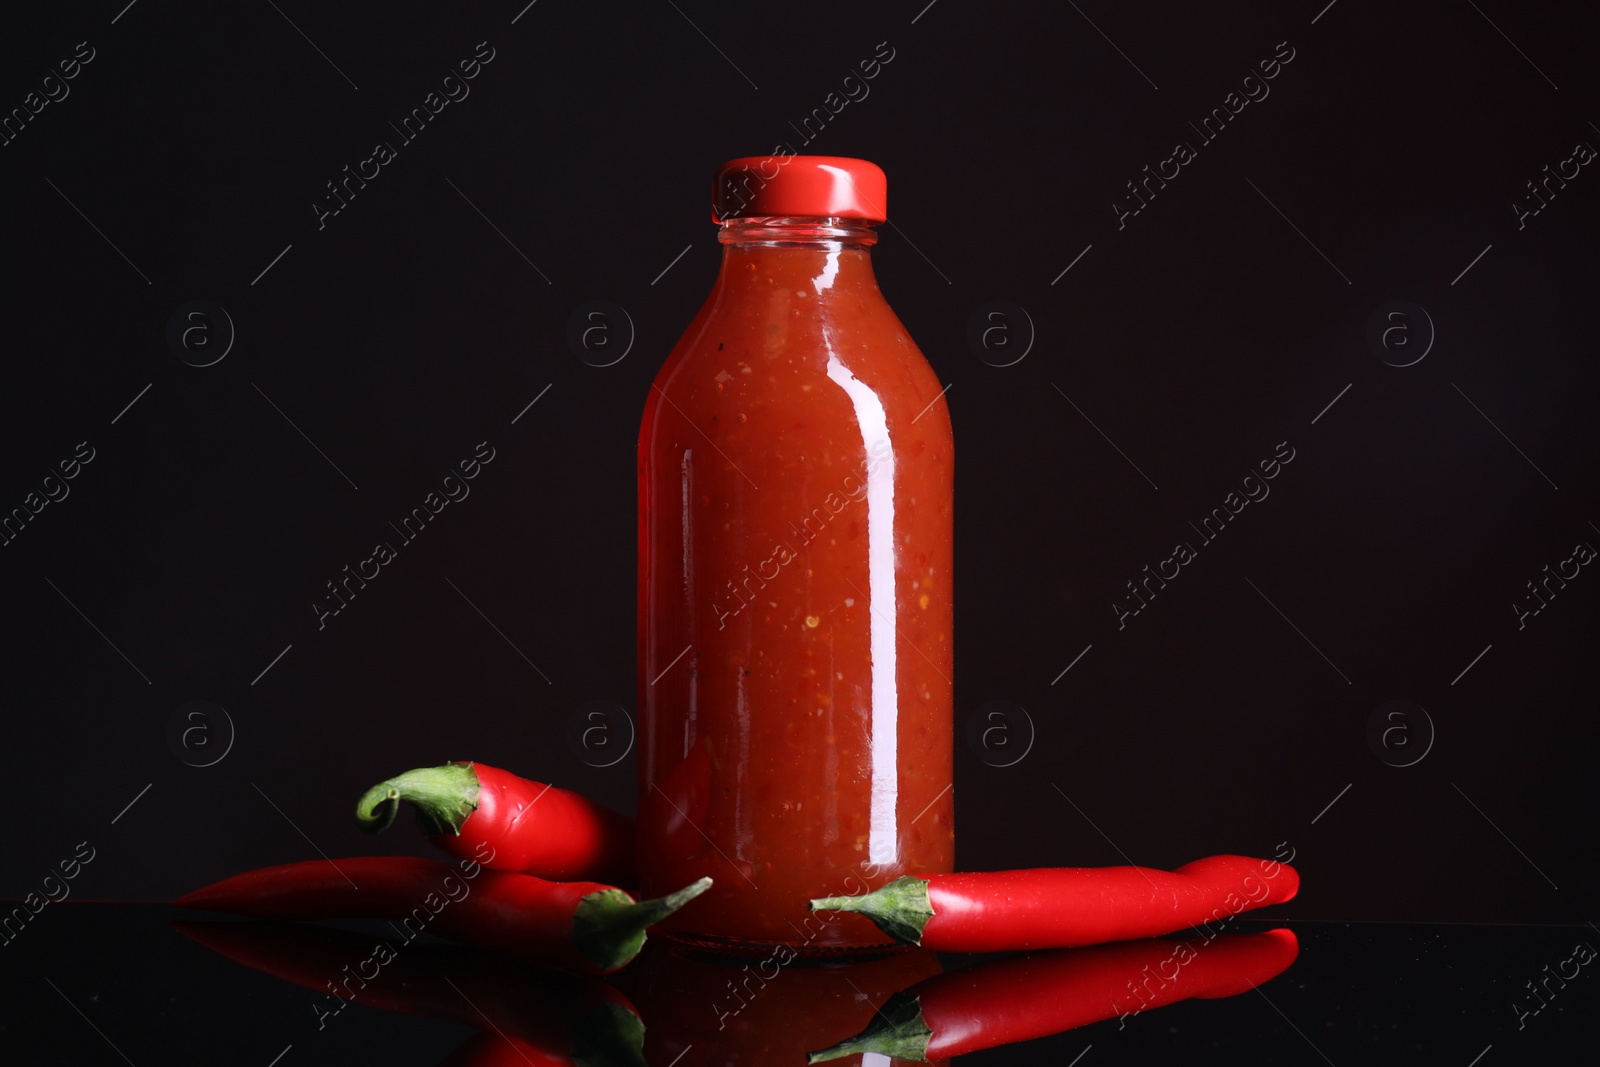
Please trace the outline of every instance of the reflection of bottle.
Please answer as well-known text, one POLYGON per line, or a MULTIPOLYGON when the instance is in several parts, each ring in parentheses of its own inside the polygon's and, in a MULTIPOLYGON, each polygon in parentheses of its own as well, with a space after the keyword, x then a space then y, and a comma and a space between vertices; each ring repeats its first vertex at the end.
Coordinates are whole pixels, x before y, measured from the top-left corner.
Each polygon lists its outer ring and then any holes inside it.
POLYGON ((882 935, 856 916, 814 917, 806 912, 806 899, 877 887, 905 873, 950 871, 953 858, 951 749, 953 444, 939 381, 877 289, 869 253, 886 196, 882 170, 862 160, 795 156, 737 159, 719 169, 713 193, 724 259, 714 290, 658 374, 647 402, 640 438, 640 862, 645 892, 712 875, 713 890, 664 925, 673 936, 713 948, 786 944, 809 956, 885 943, 882 935))
MULTIPOLYGON (((721 1067, 726 1064, 803 1065, 806 1052, 865 1028, 894 992, 940 973, 938 956, 917 949, 870 961, 839 965, 781 965, 770 959, 741 962, 693 957, 677 947, 652 943, 636 962, 615 977, 639 1008, 645 1023, 645 1057, 651 1064, 681 1067, 721 1067)), ((903 1061, 871 1061, 882 1067, 903 1061)))

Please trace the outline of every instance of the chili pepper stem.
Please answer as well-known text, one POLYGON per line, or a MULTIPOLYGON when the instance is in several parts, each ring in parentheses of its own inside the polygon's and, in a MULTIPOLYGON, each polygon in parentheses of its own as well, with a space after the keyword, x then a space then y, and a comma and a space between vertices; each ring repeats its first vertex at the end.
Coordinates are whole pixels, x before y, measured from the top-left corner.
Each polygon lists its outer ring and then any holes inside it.
POLYGON ((863 914, 885 933, 899 941, 920 946, 923 932, 933 913, 928 896, 928 880, 905 875, 872 892, 857 896, 839 896, 813 899, 808 903, 811 911, 839 911, 863 914))
POLYGON ((571 1058, 575 1067, 649 1067, 642 1053, 644 1029, 639 1017, 618 1004, 606 1002, 572 1024, 571 1058))
POLYGON ((896 993, 877 1012, 870 1025, 858 1034, 826 1049, 807 1054, 807 1064, 815 1064, 856 1054, 874 1053, 896 1059, 926 1061, 927 1048, 933 1035, 921 1012, 920 998, 896 993))
POLYGON ((471 763, 450 763, 441 766, 412 769, 378 784, 367 791, 358 802, 356 818, 363 829, 375 833, 385 830, 393 823, 402 801, 410 801, 416 808, 418 820, 428 835, 459 834, 464 821, 476 810, 480 787, 477 775, 471 763))
POLYGON ((600 890, 583 897, 573 915, 574 947, 604 973, 614 970, 635 957, 644 943, 646 928, 671 914, 712 886, 712 878, 706 877, 678 891, 658 898, 634 902, 625 891, 616 889, 600 890))

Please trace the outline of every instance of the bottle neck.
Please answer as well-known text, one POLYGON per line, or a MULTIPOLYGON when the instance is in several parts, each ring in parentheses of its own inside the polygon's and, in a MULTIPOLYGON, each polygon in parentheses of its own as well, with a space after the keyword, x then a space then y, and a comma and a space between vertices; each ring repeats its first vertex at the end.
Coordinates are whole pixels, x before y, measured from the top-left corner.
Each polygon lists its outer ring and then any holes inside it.
POLYGON ((723 221, 718 240, 726 246, 776 247, 799 247, 830 251, 850 247, 866 249, 876 243, 877 235, 870 224, 858 219, 817 216, 763 216, 731 218, 723 221))
POLYGON ((878 237, 871 226, 861 220, 818 216, 732 218, 724 221, 718 236, 725 250, 719 286, 741 290, 807 287, 819 297, 849 294, 859 296, 879 294, 869 252, 878 237))

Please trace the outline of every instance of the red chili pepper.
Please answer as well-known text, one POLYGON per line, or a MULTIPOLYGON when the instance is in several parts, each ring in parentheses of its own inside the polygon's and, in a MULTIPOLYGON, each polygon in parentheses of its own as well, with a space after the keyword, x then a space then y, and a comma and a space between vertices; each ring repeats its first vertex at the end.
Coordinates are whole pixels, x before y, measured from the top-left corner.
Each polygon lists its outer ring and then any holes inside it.
POLYGON ((1289 929, 1275 929, 1261 933, 1180 940, 1141 941, 1039 954, 974 966, 932 978, 891 997, 865 1031, 830 1048, 807 1056, 812 1064, 860 1053, 874 1053, 905 1060, 938 1060, 1053 1034, 1113 1017, 1128 1017, 1151 1008, 1190 998, 1215 999, 1232 996, 1262 984, 1283 972, 1298 956, 1298 940, 1289 929))
POLYGON ((667 896, 639 902, 622 890, 595 882, 550 882, 524 874, 484 870, 474 860, 459 867, 417 857, 362 857, 332 861, 312 861, 256 870, 230 877, 177 899, 175 905, 266 918, 299 919, 387 918, 491 951, 557 964, 588 974, 610 973, 633 959, 645 941, 645 929, 703 892, 712 883, 708 877, 667 896))
POLYGON ((553 880, 588 879, 632 884, 635 861, 634 822, 575 793, 527 779, 481 763, 457 762, 411 770, 374 786, 359 800, 356 817, 363 828, 378 833, 392 825, 402 800, 415 804, 418 820, 435 845, 459 859, 476 859, 497 870, 517 871, 553 880), (492 850, 493 860, 481 861, 484 845, 492 850))
POLYGON ((394 1013, 416 1015, 487 1030, 503 1046, 509 1041, 533 1064, 646 1066, 642 1051, 643 1025, 631 1001, 608 983, 494 956, 463 946, 426 943, 415 944, 405 935, 375 937, 314 925, 267 921, 175 922, 174 929, 236 963, 324 995, 311 1005, 321 1030, 342 1011, 347 1001, 394 1013))
POLYGON ((1169 872, 1137 867, 1039 869, 900 878, 869 894, 812 899, 811 910, 860 912, 897 940, 943 952, 984 952, 1076 947, 1160 935, 1293 898, 1300 880, 1293 868, 1275 861, 1223 855, 1195 861, 1169 872))

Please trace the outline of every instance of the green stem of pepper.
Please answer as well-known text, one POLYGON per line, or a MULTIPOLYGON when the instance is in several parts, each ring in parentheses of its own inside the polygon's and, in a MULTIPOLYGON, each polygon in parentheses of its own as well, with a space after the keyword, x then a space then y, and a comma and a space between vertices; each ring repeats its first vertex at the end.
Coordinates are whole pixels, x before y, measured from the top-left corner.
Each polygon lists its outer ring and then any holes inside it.
POLYGON ((356 815, 360 826, 369 832, 378 833, 392 825, 402 801, 409 801, 415 806, 418 820, 428 835, 457 834, 468 817, 476 810, 480 784, 472 763, 450 763, 441 766, 412 769, 378 784, 367 791, 358 802, 356 815))

